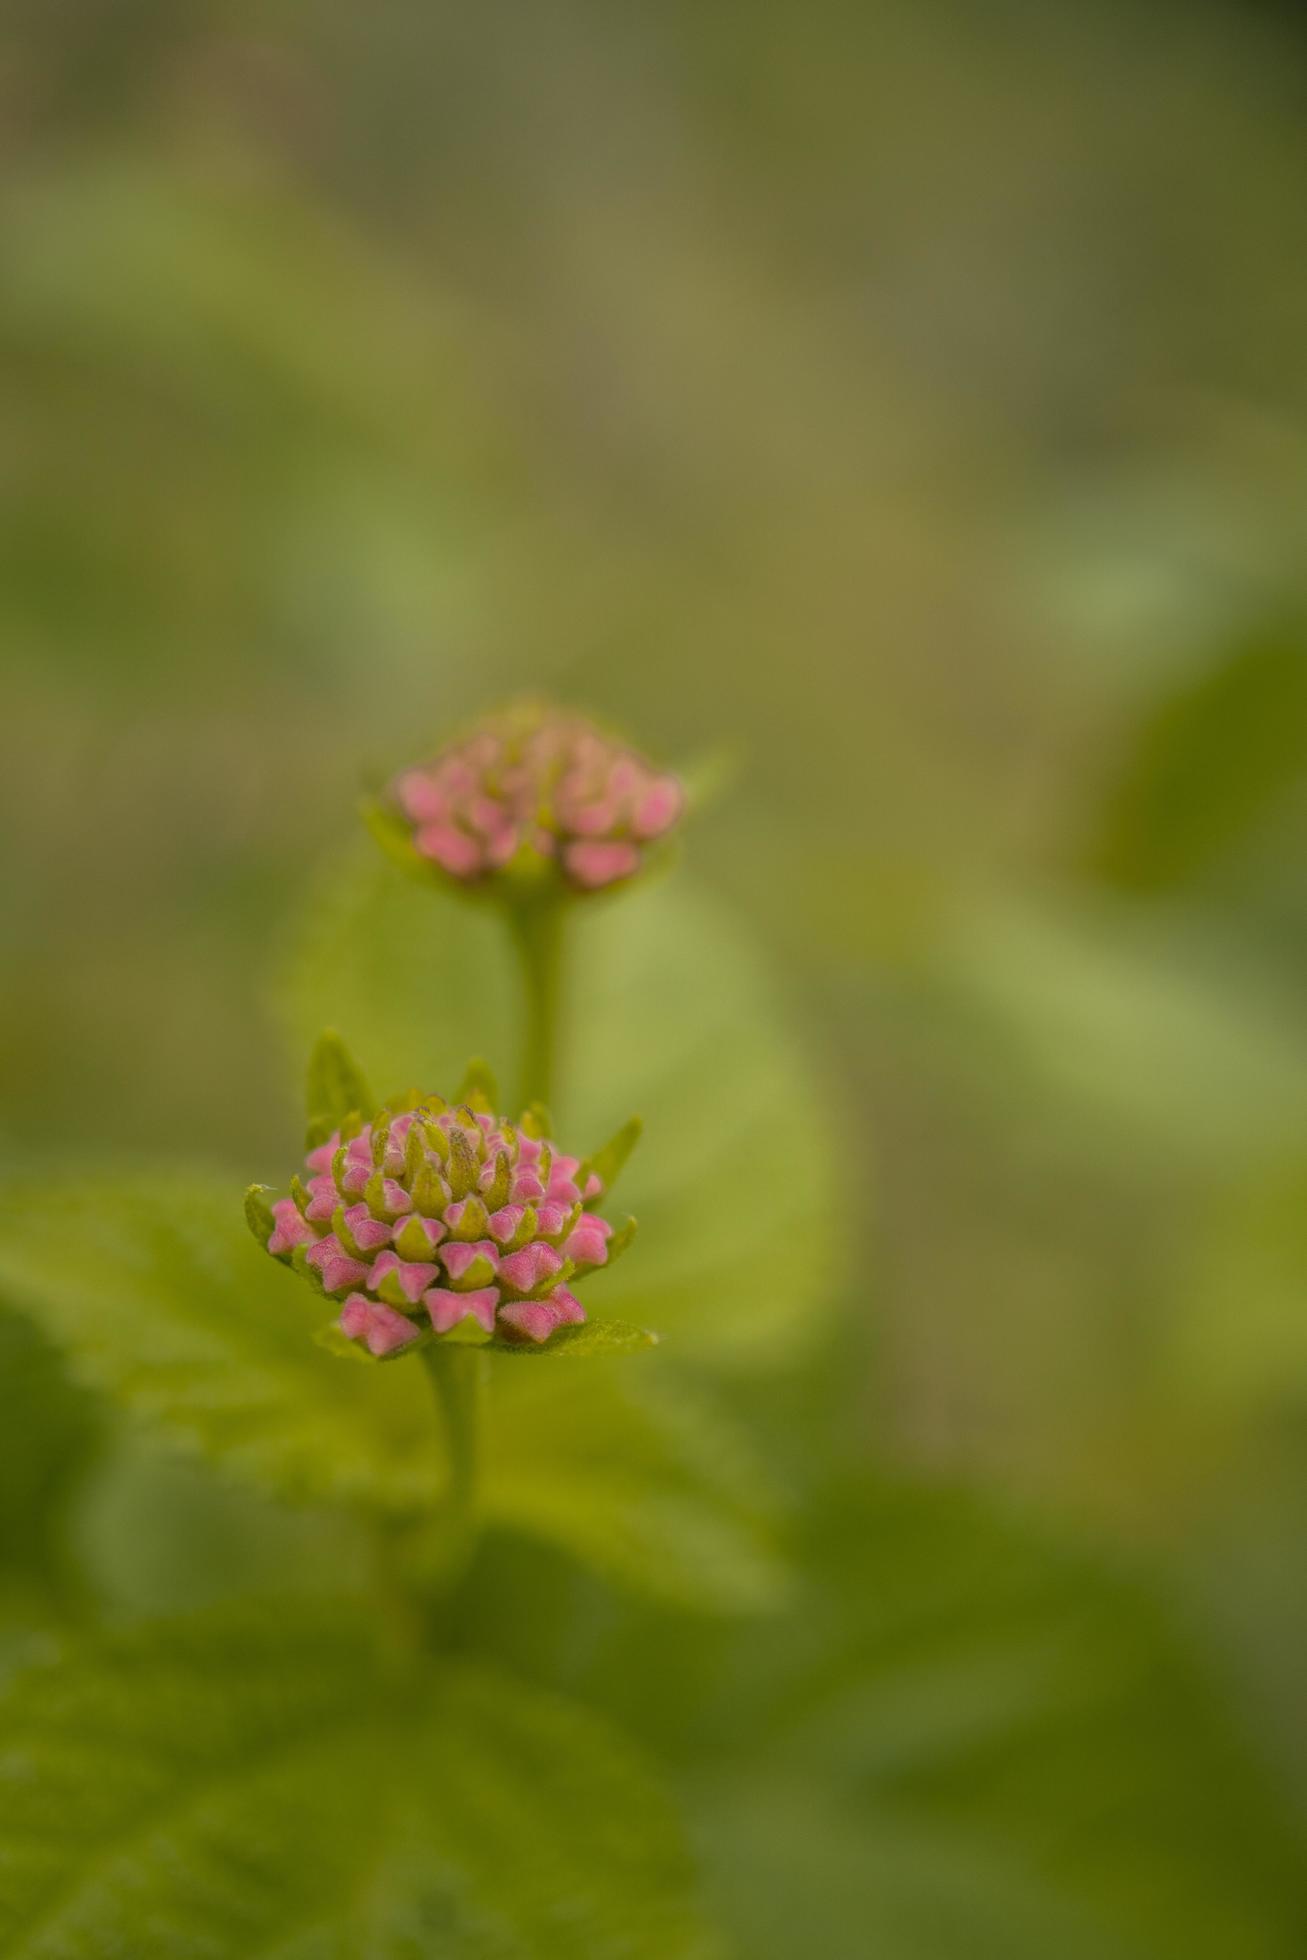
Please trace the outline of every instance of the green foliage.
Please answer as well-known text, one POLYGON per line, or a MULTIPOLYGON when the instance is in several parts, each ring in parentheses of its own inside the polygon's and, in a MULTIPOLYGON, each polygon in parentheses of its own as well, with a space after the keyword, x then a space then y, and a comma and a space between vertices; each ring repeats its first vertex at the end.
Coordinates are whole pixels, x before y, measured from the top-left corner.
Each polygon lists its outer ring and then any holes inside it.
POLYGON ((0 1700, 0 1830, 7 1852, 0 1878, 0 1949, 14 1960, 98 1960, 112 1952, 149 1960, 282 1953, 322 1960, 412 1960, 427 1954, 479 1960, 689 1960, 710 1950, 691 1900, 689 1865, 668 1807, 633 1754, 596 1719, 511 1679, 455 1662, 379 1661, 359 1633, 324 1608, 308 1616, 213 1615, 78 1647, 16 1679, 0 1700))
POLYGON ((1307 639, 1301 626, 1283 625, 1240 636, 1195 676, 1165 694, 1135 732, 1108 795, 1090 855, 1090 868, 1106 881, 1133 891, 1156 892, 1181 888, 1212 871, 1270 818, 1278 802, 1307 775, 1307 639))
POLYGON ((790 1610, 746 1625, 610 1616, 574 1587, 553 1589, 542 1572, 482 1573, 476 1611, 507 1660, 529 1667, 535 1647, 557 1657, 564 1680, 671 1756, 693 1819, 710 1894, 748 1960, 789 1960, 802 1951, 840 1960, 881 1953, 924 1960, 1230 1960, 1296 1960, 1307 1934, 1307 1895, 1299 1826, 1180 1627, 1158 1605, 1149 1576, 1128 1574, 977 1498, 909 1482, 859 1481, 814 1489, 795 1550, 804 1577, 790 1610), (518 1638, 496 1600, 500 1582, 508 1598, 529 1584, 538 1606, 527 1637, 518 1638))
POLYGON ((772 1607, 785 1596, 790 1574, 778 1551, 776 1522, 783 1500, 755 1451, 721 1405, 670 1368, 649 1360, 628 1369, 561 1370, 503 1366, 497 1370, 486 1454, 485 1502, 489 1518, 546 1539, 634 1591, 691 1609, 733 1611, 772 1607))
POLYGON ((500 1341, 494 1344, 496 1352, 541 1358, 626 1354, 657 1346, 660 1338, 656 1332, 620 1320, 592 1317, 582 1324, 560 1328, 554 1332, 546 1343, 500 1341))
POLYGON ((0 1285, 69 1355, 76 1372, 150 1424, 207 1452, 232 1472, 288 1493, 405 1507, 430 1501, 436 1489, 430 1446, 431 1419, 419 1384, 398 1370, 344 1370, 312 1343, 322 1301, 252 1244, 226 1179, 164 1172, 135 1178, 9 1181, 0 1197, 0 1285))
MULTIPOLYGON (((827 1117, 753 950, 715 903, 679 878, 573 911, 571 981, 561 1078, 567 1088, 556 1112, 560 1142, 579 1151, 620 1129, 630 1108, 641 1109, 646 1132, 622 1185, 643 1226, 640 1247, 605 1284, 604 1308, 660 1330, 682 1352, 752 1365, 790 1359, 796 1344, 817 1338, 835 1288, 835 1167, 827 1117)), ((307 912, 283 992, 290 1039, 297 1050, 325 1021, 346 1027, 378 1080, 418 1079, 433 1087, 459 1080, 467 1053, 481 1046, 500 1064, 513 1058, 513 1007, 499 919, 437 890, 419 893, 366 846, 332 869, 307 912)))
POLYGON ((606 1193, 610 1191, 632 1151, 639 1141, 643 1132, 643 1120, 634 1115, 597 1151, 583 1165, 584 1170, 597 1175, 602 1181, 606 1193))
POLYGON ((340 1037, 334 1030, 328 1029, 319 1035, 312 1049, 306 1078, 306 1106, 310 1140, 315 1145, 323 1141, 351 1116, 370 1117, 376 1104, 359 1068, 340 1037))
MULTIPOLYGON (((149 1426, 202 1450, 227 1472, 294 1498, 319 1498, 403 1514, 430 1507, 440 1492, 429 1395, 418 1363, 344 1367, 313 1338, 323 1302, 249 1240, 226 1180, 162 1174, 108 1183, 10 1180, 0 1198, 0 1284, 68 1354, 80 1377, 116 1398, 149 1426)), ((739 1473, 740 1444, 712 1438, 717 1419, 684 1395, 641 1390, 630 1371, 556 1369, 505 1358, 497 1373, 487 1448, 490 1516, 502 1524, 543 1535, 637 1588, 718 1609, 774 1596, 782 1581, 769 1520, 774 1501, 762 1474, 739 1473)), ((601 1357, 648 1346, 645 1330, 597 1320, 577 1329, 578 1343, 559 1352, 601 1357)))

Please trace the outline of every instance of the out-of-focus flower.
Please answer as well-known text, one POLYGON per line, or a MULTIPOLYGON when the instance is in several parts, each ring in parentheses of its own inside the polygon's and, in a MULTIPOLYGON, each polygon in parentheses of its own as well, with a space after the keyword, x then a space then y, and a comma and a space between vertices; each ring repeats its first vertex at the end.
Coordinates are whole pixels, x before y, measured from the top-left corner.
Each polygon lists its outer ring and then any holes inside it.
POLYGON ((382 1359, 425 1339, 545 1343, 556 1330, 586 1320, 571 1284, 610 1260, 629 1240, 633 1222, 618 1235, 592 1208, 605 1191, 600 1170, 562 1152, 543 1133, 542 1113, 528 1112, 517 1126, 494 1114, 484 1093, 477 1091, 455 1108, 435 1096, 402 1098, 370 1121, 348 1120, 308 1154, 304 1176, 292 1179, 290 1195, 270 1204, 257 1186, 247 1202, 252 1230, 269 1251, 342 1301, 338 1329, 382 1359))
POLYGON ((553 869, 574 889, 597 890, 631 878, 642 867, 650 846, 667 835, 683 812, 685 797, 679 782, 581 716, 526 703, 492 715, 425 764, 408 769, 397 778, 377 812, 381 825, 401 825, 416 855, 462 883, 478 883, 511 869, 527 873, 553 869))

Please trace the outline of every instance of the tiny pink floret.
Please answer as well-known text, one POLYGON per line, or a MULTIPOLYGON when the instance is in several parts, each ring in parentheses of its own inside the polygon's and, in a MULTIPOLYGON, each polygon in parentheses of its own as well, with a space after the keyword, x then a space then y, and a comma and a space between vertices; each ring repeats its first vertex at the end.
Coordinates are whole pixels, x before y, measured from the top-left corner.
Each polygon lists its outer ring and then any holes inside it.
POLYGON ((361 1339, 375 1357, 380 1358, 397 1351, 416 1339, 420 1329, 403 1314, 357 1293, 350 1296, 342 1310, 338 1322, 341 1332, 356 1340, 361 1339))

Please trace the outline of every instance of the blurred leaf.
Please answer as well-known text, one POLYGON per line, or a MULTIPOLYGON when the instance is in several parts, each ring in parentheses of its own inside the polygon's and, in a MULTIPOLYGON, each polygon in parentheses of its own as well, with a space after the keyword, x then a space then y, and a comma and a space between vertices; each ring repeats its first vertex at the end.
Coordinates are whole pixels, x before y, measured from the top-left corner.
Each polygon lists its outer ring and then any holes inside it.
MULTIPOLYGON (((619 1129, 632 1107, 643 1112, 644 1138, 625 1171, 624 1194, 641 1221, 640 1244, 605 1285, 604 1309, 658 1328, 677 1350, 748 1364, 791 1360, 795 1344, 817 1339, 837 1285, 836 1175, 829 1120, 755 954, 718 902, 679 878, 575 909, 571 1001, 557 1112, 563 1146, 583 1154, 619 1129)), ((459 1081, 467 1052, 482 1049, 501 1066, 514 1058, 506 934, 494 913, 408 881, 367 847, 331 869, 307 913, 284 991, 289 1034, 296 1047, 325 1021, 345 1029, 377 1080, 436 1088, 459 1081)))
POLYGON ((1226 939, 1142 916, 1132 907, 1080 903, 1050 892, 1037 904, 997 894, 965 905, 938 931, 933 950, 902 993, 902 1012, 942 1041, 950 1069, 986 1077, 1005 1109, 1018 1107, 1027 1121, 1057 1121, 1076 1141, 1102 1144, 1091 1124, 1129 1149, 1167 1149, 1174 1165, 1221 1166, 1307 1132, 1307 1047, 1292 998, 1256 963, 1226 939))
POLYGON ((1230 1707, 1226 1680, 1208 1668, 1144 1571, 1130 1574, 976 1497, 907 1482, 860 1480, 815 1488, 793 1550, 803 1578, 791 1610, 744 1624, 605 1612, 581 1588, 533 1590, 541 1608, 520 1635, 494 1605, 494 1565, 482 1572, 480 1623, 493 1627, 494 1651, 598 1704, 677 1763, 712 1897, 748 1960, 791 1960, 798 1951, 844 1960, 882 1953, 919 1960, 1246 1960, 1298 1960, 1307 1934, 1307 1869, 1298 1819, 1230 1707))
POLYGON ((318 1036, 311 1053, 307 1071, 306 1110, 310 1126, 316 1133, 316 1141, 322 1142, 353 1113, 368 1119, 377 1106, 357 1064, 335 1029, 327 1029, 318 1036))
MULTIPOLYGON (((436 1423, 422 1369, 404 1356, 388 1367, 344 1367, 314 1339, 320 1296, 258 1251, 245 1230, 236 1193, 219 1180, 163 1174, 109 1183, 10 1180, 0 1198, 0 1285, 68 1354, 80 1377, 119 1400, 150 1427, 183 1439, 233 1474, 285 1494, 406 1511, 428 1508, 440 1492, 436 1423)), ((541 1534, 627 1584, 714 1609, 772 1600, 784 1581, 768 1523, 775 1495, 736 1439, 683 1390, 661 1393, 624 1369, 539 1367, 506 1356, 495 1368, 490 1409, 488 1508, 492 1519, 541 1534)), ((606 1336, 603 1321, 588 1324, 590 1353, 647 1340, 640 1329, 606 1336)))
POLYGON ((680 1376, 650 1359, 620 1371, 497 1368, 484 1500, 490 1518, 544 1538, 633 1590, 681 1607, 728 1611, 773 1607, 786 1595, 790 1574, 778 1551, 776 1525, 780 1496, 757 1455, 721 1406, 680 1376))
POLYGON ((93 1401, 70 1381, 59 1353, 27 1318, 0 1307, 0 1490, 0 1544, 6 1577, 18 1566, 49 1574, 58 1561, 59 1526, 70 1497, 99 1440, 101 1427, 93 1401))
POLYGON ((437 1484, 430 1443, 431 1419, 422 1384, 401 1370, 345 1370, 313 1344, 312 1328, 322 1303, 312 1291, 261 1253, 248 1235, 236 1195, 221 1179, 162 1173, 96 1184, 90 1179, 9 1181, 0 1197, 0 1285, 67 1353, 80 1377, 123 1402, 138 1417, 199 1447, 233 1472, 295 1495, 374 1502, 402 1508, 432 1501, 437 1484))
POLYGON ((1307 1159, 1299 1158, 1264 1166, 1209 1201, 1180 1257, 1175 1311, 1170 1325, 1171 1347, 1180 1380, 1204 1403, 1244 1417, 1266 1407, 1307 1407, 1307 1159))
POLYGON ((1242 843, 1293 784, 1307 779, 1307 636, 1300 627, 1283 626, 1242 639, 1225 650, 1197 678, 1189 678, 1162 698, 1138 726, 1102 812, 1100 830, 1089 851, 1089 868, 1106 882, 1134 891, 1158 892, 1190 884, 1242 843))
POLYGON ((668 1808, 631 1752, 595 1719, 513 1681, 454 1662, 381 1671, 366 1645, 323 1610, 301 1620, 282 1611, 266 1619, 217 1615, 73 1649, 21 1676, 0 1700, 0 1832, 8 1849, 0 1898, 0 1948, 16 1959, 130 1954, 139 1960, 172 1960, 183 1951, 236 1960, 271 1951, 318 1956, 468 1955, 483 1960, 584 1953, 588 1960, 685 1960, 710 1950, 690 1900, 690 1868, 668 1808))
POLYGON ((621 1354, 645 1350, 657 1345, 660 1337, 656 1332, 617 1320, 590 1318, 583 1324, 557 1329, 543 1345, 530 1342, 495 1343, 496 1351, 510 1354, 549 1357, 584 1357, 621 1354))

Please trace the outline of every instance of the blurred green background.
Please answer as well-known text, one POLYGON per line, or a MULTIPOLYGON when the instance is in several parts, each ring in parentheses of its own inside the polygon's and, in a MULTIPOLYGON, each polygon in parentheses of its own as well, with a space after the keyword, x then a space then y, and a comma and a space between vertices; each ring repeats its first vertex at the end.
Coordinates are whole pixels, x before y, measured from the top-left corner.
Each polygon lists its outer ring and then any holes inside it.
MULTIPOLYGON (((176 1144, 245 1178, 290 1159, 297 1097, 264 984, 317 860, 347 837, 360 784, 516 689, 546 689, 621 721, 656 758, 730 757, 730 781, 688 839, 696 870, 770 950, 842 1140, 852 1280, 836 1357, 743 1410, 793 1458, 825 1451, 894 1492, 955 1493, 949 1565, 990 1562, 962 1521, 973 1504, 1145 1594, 1213 1695, 1227 1746, 1251 1778, 1246 1876, 1265 1923, 1214 1935, 1213 1954, 1302 1952, 1307 1889, 1255 1875, 1270 1839, 1291 1868, 1307 1821, 1307 885, 1307 84, 1300 17, 1272 6, 688 4, 442 7, 19 0, 0 31, 0 644, 3 648, 1 1157, 130 1161, 176 1144)), ((722 1877, 747 1952, 867 1953, 864 1840, 837 1871, 795 1875, 796 1919, 758 1927, 722 1877)), ((0 1472, 16 1572, 35 1488, 70 1468, 58 1388, 42 1443, 15 1427, 0 1472)), ((109 1582, 110 1599, 186 1597, 169 1559, 196 1557, 194 1525, 109 1582)), ((879 1931, 888 1960, 967 1950, 912 1913, 879 1931)), ((877 1599, 912 1544, 913 1495, 864 1558, 877 1599)), ((714 1813, 745 1848, 787 1836, 738 1790, 714 1813)), ((982 1669, 954 1712, 963 1729, 997 1689, 982 1669)), ((98 1515, 107 1536, 132 1474, 119 1463, 98 1515)), ((1072 1951, 1029 1927, 993 1953, 1072 1951)), ((1085 1952, 1170 1952, 1164 1888, 1158 1938, 1085 1952)), ((838 1537, 840 1502, 812 1499, 816 1538, 838 1537)), ((214 1512, 206 1556, 253 1528, 214 1512)), ((975 1801, 1001 1813, 1006 1770, 997 1758, 975 1801)), ((13 1322, 11 1368, 44 1371, 13 1322)), ((1198 1882, 1202 1821, 1175 1854, 1198 1882)), ((986 1613, 962 1586, 949 1625, 986 1613)))

